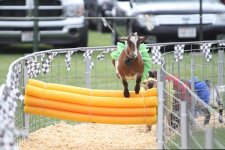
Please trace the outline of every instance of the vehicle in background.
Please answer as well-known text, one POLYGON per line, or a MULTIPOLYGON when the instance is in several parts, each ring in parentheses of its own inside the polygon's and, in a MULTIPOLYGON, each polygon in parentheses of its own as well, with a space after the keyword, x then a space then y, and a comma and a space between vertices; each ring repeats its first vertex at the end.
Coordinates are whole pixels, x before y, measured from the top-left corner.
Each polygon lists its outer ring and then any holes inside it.
MULTIPOLYGON (((38 42, 42 44, 49 44, 62 47, 87 47, 88 33, 87 22, 85 19, 85 15, 84 0, 39 0, 38 15, 39 13, 38 30, 38 42)), ((34 39, 33 34, 34 22, 32 18, 33 17, 32 13, 35 5, 35 0, 0 0, 0 44, 4 44, 8 45, 13 44, 28 43, 32 43, 34 39)))
MULTIPOLYGON (((132 32, 136 32, 140 35, 148 36, 146 43, 159 42, 187 41, 192 41, 199 40, 200 24, 200 14, 199 16, 200 9, 199 0, 115 0, 114 5, 112 11, 112 15, 119 18, 124 17, 124 19, 113 19, 113 29, 115 30, 115 34, 113 36, 113 43, 116 44, 118 40, 118 36, 122 36, 130 34, 132 32)), ((225 6, 222 0, 202 0, 202 22, 203 40, 208 40, 225 39, 225 6)))
MULTIPOLYGON (((110 17, 110 15, 109 13, 112 9, 113 5, 113 1, 111 0, 85 0, 87 13, 88 18, 89 17, 91 17, 87 20, 89 20, 89 27, 98 31, 101 32, 109 31, 108 27, 106 26, 104 26, 103 21, 99 18, 104 17, 110 17), (92 17, 94 18, 90 18, 92 17)), ((106 19, 109 24, 111 25, 111 19, 106 19)))

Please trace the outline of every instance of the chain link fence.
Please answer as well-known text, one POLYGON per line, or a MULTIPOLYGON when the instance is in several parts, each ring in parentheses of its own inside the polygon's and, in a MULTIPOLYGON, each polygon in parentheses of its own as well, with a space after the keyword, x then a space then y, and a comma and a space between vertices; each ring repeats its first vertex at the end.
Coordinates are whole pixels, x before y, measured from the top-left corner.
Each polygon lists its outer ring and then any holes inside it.
MULTIPOLYGON (((224 41, 206 41, 204 42, 168 43, 147 44, 152 62, 151 70, 158 70, 158 98, 159 102, 158 111, 157 138, 159 149, 164 148, 168 149, 187 148, 224 148, 224 140, 223 136, 225 124, 222 122, 224 118, 222 104, 224 104, 223 86, 224 74, 224 41), (196 87, 196 83, 203 83, 207 84, 207 89, 211 95, 207 102, 203 102, 197 95, 196 87), (215 89, 219 90, 219 96, 215 89)), ((56 49, 38 52, 25 56, 12 63, 9 69, 6 82, 1 86, 0 93, 0 122, 2 122, 0 126, 0 149, 17 149, 19 141, 25 138, 30 133, 44 127, 60 121, 60 120, 34 115, 28 115, 23 112, 23 98, 26 85, 29 78, 33 78, 42 81, 81 87, 86 87, 92 89, 122 89, 123 87, 120 80, 115 76, 115 69, 111 61, 110 53, 116 49, 115 45, 110 47, 75 48, 71 49, 56 49)), ((130 90, 134 87, 135 81, 130 81, 129 86, 130 90)), ((68 122, 72 124, 78 122, 68 122)))
POLYGON ((158 78, 159 82, 158 90, 160 94, 159 93, 158 120, 158 140, 159 148, 174 149, 186 149, 190 148, 193 149, 216 148, 224 148, 224 135, 220 134, 224 131, 224 116, 223 112, 224 98, 224 87, 223 83, 224 79, 224 48, 219 46, 219 43, 208 42, 203 44, 204 43, 195 42, 197 43, 182 43, 178 47, 184 50, 180 53, 176 52, 176 47, 174 52, 168 52, 163 54, 162 58, 162 63, 158 78), (183 48, 183 44, 185 45, 185 51, 183 48))

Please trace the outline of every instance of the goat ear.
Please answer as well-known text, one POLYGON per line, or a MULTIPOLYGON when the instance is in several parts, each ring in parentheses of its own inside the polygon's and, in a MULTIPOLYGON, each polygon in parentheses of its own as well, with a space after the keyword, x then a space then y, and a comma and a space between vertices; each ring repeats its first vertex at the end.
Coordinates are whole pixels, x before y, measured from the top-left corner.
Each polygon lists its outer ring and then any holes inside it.
POLYGON ((132 34, 134 35, 132 36, 138 36, 137 32, 136 32, 132 34))
POLYGON ((128 37, 122 36, 124 37, 119 37, 118 40, 121 41, 127 41, 128 39, 128 37))
POLYGON ((149 71, 149 77, 153 78, 157 78, 157 72, 155 71, 149 71))
POLYGON ((139 41, 141 41, 141 42, 147 39, 147 37, 145 36, 139 36, 139 41))

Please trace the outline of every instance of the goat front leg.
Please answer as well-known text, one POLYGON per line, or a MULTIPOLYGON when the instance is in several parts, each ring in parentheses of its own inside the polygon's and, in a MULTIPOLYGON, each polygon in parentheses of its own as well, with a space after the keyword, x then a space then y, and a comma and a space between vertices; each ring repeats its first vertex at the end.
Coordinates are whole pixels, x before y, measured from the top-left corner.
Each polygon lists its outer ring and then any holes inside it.
POLYGON ((138 94, 140 90, 141 76, 142 75, 138 75, 136 79, 136 82, 135 89, 134 89, 136 94, 138 94))
POLYGON ((122 81, 124 88, 124 96, 126 97, 130 97, 130 94, 128 88, 128 82, 124 79, 122 79, 122 81))

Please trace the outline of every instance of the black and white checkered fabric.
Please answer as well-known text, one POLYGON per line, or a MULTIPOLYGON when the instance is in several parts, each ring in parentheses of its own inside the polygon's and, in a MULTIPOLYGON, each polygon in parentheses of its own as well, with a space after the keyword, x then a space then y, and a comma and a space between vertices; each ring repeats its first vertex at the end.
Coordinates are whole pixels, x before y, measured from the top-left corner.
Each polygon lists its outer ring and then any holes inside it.
POLYGON ((14 121, 16 108, 17 104, 13 98, 8 94, 11 92, 12 92, 8 86, 4 85, 2 88, 2 90, 0 92, 1 105, 0 106, 0 123, 0 149, 4 149, 3 150, 7 149, 9 150, 17 148, 15 146, 14 132, 16 128, 15 125, 14 121))
POLYGON ((46 59, 47 60, 43 61, 42 68, 42 72, 44 75, 48 73, 50 71, 50 67, 51 63, 54 58, 58 53, 56 52, 52 52, 54 53, 50 53, 46 59))
POLYGON ((210 50, 212 43, 205 43, 200 46, 200 51, 201 49, 203 53, 207 60, 208 62, 212 57, 212 53, 211 55, 210 50))
POLYGON ((22 132, 16 128, 15 123, 15 114, 17 106, 17 99, 15 95, 15 92, 13 92, 11 85, 7 85, 11 83, 12 82, 8 82, 6 85, 2 85, 0 88, 0 130, 0 149, 3 150, 12 150, 17 149, 15 138, 16 137, 20 136, 21 137, 25 137, 25 132, 22 132))
POLYGON ((175 45, 174 48, 175 52, 174 50, 174 57, 176 62, 177 62, 182 59, 183 59, 184 47, 186 46, 183 44, 179 44, 181 45, 175 45))
POLYGON ((7 77, 6 84, 2 85, 0 88, 0 149, 3 150, 13 150, 17 148, 16 145, 15 137, 21 136, 25 137, 25 132, 23 132, 17 129, 15 125, 15 114, 17 106, 17 103, 18 99, 22 101, 23 100, 23 96, 19 90, 19 85, 21 81, 22 66, 21 63, 18 63, 14 65, 12 69, 9 73, 7 77))
POLYGON ((103 51, 102 50, 102 54, 101 52, 97 57, 97 59, 101 61, 102 59, 103 61, 105 57, 105 53, 106 54, 110 52, 114 51, 114 49, 107 49, 103 51))
POLYGON ((69 72, 71 68, 70 69, 71 64, 70 66, 71 57, 72 53, 73 55, 73 51, 69 51, 71 52, 67 52, 65 56, 65 58, 66 68, 69 72))
POLYGON ((44 62, 45 54, 42 54, 40 55, 41 59, 41 63, 43 66, 44 62))
POLYGON ((160 46, 153 46, 151 50, 152 56, 152 63, 155 64, 161 64, 161 57, 160 46))
POLYGON ((90 68, 91 70, 94 66, 94 63, 93 63, 91 55, 93 52, 93 50, 88 50, 83 54, 84 60, 85 61, 87 61, 87 58, 90 62, 90 68))
POLYGON ((225 46, 225 41, 220 41, 219 44, 219 46, 225 46))
POLYGON ((21 76, 22 70, 21 63, 16 64, 13 68, 13 72, 11 76, 11 80, 10 84, 11 88, 14 93, 16 97, 16 99, 18 99, 22 101, 24 98, 23 94, 22 94, 20 90, 19 92, 18 86, 19 88, 19 84, 21 80, 21 76))
POLYGON ((37 62, 37 56, 33 56, 35 57, 32 57, 26 60, 25 62, 25 66, 27 69, 29 78, 37 77, 40 73, 41 72, 40 67, 40 63, 37 62))

